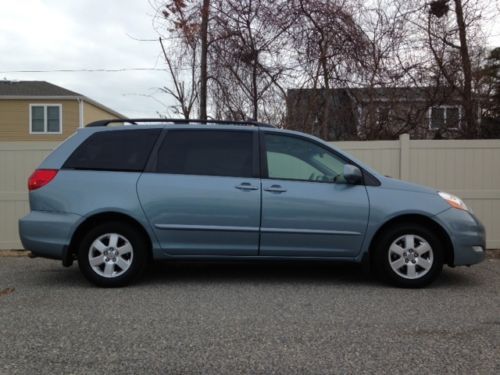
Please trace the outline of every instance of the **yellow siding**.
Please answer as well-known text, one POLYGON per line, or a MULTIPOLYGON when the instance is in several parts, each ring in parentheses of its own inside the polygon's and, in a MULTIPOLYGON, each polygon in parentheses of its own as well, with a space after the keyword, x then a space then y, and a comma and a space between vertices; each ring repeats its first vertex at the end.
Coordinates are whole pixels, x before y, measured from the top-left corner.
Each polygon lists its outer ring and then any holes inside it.
POLYGON ((89 123, 95 121, 99 120, 112 119, 118 118, 118 117, 90 103, 85 102, 84 105, 84 126, 89 123))
POLYGON ((79 106, 77 100, 49 100, 39 99, 33 100, 29 99, 25 100, 5 100, 0 100, 0 141, 59 141, 63 140, 75 132, 79 125, 79 106), (30 114, 30 104, 58 104, 62 105, 62 134, 30 134, 30 126, 29 122, 30 114))

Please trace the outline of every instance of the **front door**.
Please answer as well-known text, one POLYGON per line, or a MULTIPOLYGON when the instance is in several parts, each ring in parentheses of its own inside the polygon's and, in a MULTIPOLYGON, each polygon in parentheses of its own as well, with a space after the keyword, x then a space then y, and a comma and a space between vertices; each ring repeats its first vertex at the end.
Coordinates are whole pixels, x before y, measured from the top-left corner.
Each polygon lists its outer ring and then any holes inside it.
POLYGON ((304 137, 263 131, 262 140, 265 177, 262 181, 262 217, 260 247, 260 254, 270 256, 333 257, 353 257, 359 254, 367 225, 369 208, 367 192, 364 185, 351 185, 346 183, 342 176, 344 165, 349 162, 322 145, 304 137))
POLYGON ((138 183, 138 193, 140 201, 148 219, 160 242, 162 249, 169 255, 258 255, 261 190, 258 165, 257 131, 252 128, 243 130, 204 130, 198 129, 168 130, 164 140, 158 151, 156 171, 143 174, 138 183))

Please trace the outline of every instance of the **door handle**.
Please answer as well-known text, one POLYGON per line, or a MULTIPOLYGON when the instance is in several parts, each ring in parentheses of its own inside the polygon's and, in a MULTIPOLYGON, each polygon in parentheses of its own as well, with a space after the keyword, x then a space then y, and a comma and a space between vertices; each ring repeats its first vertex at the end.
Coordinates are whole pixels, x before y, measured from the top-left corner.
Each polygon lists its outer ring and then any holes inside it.
POLYGON ((239 185, 235 186, 236 189, 249 191, 252 190, 257 190, 260 188, 249 183, 242 183, 239 185))
POLYGON ((264 190, 269 192, 280 193, 285 192, 288 190, 279 185, 273 185, 269 187, 264 189, 264 190))

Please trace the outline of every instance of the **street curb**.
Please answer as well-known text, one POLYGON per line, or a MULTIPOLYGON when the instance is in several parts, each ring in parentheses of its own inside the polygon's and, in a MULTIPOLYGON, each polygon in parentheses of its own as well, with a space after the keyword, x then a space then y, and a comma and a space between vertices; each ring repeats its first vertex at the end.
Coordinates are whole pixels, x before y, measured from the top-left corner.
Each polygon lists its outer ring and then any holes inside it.
POLYGON ((490 249, 486 250, 486 257, 489 259, 500 259, 500 249, 490 249))
POLYGON ((30 256, 31 252, 26 250, 0 250, 0 257, 23 257, 30 256))

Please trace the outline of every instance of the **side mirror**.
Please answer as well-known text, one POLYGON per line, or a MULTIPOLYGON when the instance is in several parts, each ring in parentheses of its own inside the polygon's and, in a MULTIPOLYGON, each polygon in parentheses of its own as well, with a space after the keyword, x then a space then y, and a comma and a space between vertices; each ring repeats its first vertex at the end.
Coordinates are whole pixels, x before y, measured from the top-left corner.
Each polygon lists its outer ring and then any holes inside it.
POLYGON ((352 185, 359 183, 362 179, 362 174, 360 169, 356 166, 349 164, 345 164, 344 167, 343 176, 347 183, 350 184, 354 184, 352 185))

